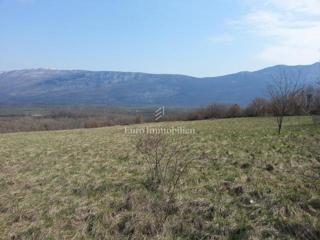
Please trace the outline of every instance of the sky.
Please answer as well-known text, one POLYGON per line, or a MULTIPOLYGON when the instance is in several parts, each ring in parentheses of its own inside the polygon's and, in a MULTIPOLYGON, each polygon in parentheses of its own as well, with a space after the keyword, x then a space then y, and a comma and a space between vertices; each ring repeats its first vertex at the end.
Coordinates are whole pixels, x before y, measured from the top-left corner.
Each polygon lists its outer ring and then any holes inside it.
POLYGON ((76 69, 144 72, 153 73, 176 73, 202 77, 222 75, 246 70, 251 71, 278 64, 296 65, 313 63, 320 60, 320 0, 0 0, 0 71, 31 68, 76 69))

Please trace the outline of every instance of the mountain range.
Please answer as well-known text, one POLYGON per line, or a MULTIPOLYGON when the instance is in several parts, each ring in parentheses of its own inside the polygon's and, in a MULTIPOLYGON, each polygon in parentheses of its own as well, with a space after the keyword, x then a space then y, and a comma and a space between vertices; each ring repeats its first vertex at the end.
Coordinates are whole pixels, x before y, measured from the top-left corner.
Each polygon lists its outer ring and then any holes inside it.
POLYGON ((320 78, 320 62, 310 65, 291 66, 279 65, 252 72, 241 72, 224 76, 199 78, 185 75, 163 74, 154 74, 127 72, 101 71, 67 70, 37 69, 16 70, 0 72, 0 104, 10 104, 59 105, 95 105, 118 106, 152 106, 161 105, 175 107, 190 107, 203 106, 212 103, 237 103, 243 105, 247 104, 256 97, 267 97, 266 89, 271 80, 279 77, 281 71, 292 77, 299 76, 299 80, 305 84, 313 84, 320 78))

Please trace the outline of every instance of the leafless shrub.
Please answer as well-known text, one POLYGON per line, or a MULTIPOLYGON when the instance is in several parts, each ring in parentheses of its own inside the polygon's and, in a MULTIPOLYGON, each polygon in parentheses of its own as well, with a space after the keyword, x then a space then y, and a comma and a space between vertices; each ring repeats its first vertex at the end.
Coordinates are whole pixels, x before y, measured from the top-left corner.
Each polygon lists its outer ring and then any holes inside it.
POLYGON ((144 122, 144 118, 143 115, 139 115, 135 117, 135 122, 136 124, 140 124, 144 122))
POLYGON ((235 104, 231 105, 223 104, 211 104, 206 107, 196 110, 186 115, 184 120, 196 120, 211 119, 228 118, 235 117, 239 117, 243 115, 242 112, 243 112, 240 106, 241 105, 235 104))
POLYGON ((312 105, 312 112, 314 124, 320 125, 320 82, 319 83, 319 88, 317 89, 316 89, 313 100, 312 105))
POLYGON ((190 144, 183 139, 175 139, 171 136, 160 134, 144 134, 139 136, 136 142, 136 148, 144 160, 147 164, 147 172, 148 178, 147 185, 150 190, 159 192, 165 197, 167 201, 172 201, 181 185, 183 179, 189 170, 192 162, 195 158, 191 154, 190 144))
POLYGON ((84 125, 85 128, 98 128, 99 126, 97 122, 96 122, 90 121, 92 122, 86 122, 84 125))
POLYGON ((242 114, 242 110, 240 106, 241 105, 235 104, 234 104, 230 106, 227 113, 227 117, 233 118, 238 117, 240 117, 242 114))
POLYGON ((268 100, 261 98, 255 98, 247 107, 244 114, 245 116, 254 117, 260 116, 264 116, 268 115, 271 111, 270 110, 270 103, 268 100))
MULTIPOLYGON (((320 118, 319 115, 320 117, 320 82, 318 82, 316 88, 314 88, 311 94, 312 94, 311 107, 311 114, 314 115, 316 120, 320 118)), ((318 122, 320 121, 315 121, 318 122)))
POLYGON ((307 115, 309 112, 309 104, 310 106, 309 99, 309 94, 307 89, 301 88, 300 91, 297 92, 295 96, 293 96, 289 106, 288 114, 291 115, 307 115))
POLYGON ((210 105, 204 109, 204 111, 206 114, 207 118, 221 118, 226 117, 226 116, 228 112, 228 105, 222 104, 212 104, 210 105))

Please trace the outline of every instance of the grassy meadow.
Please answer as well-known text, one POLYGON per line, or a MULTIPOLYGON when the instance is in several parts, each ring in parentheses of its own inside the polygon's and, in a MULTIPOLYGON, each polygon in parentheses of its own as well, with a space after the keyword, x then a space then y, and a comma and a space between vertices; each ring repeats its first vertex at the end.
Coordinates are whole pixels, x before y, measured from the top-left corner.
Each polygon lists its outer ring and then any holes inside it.
POLYGON ((285 121, 283 133, 279 136, 276 130, 276 124, 274 118, 243 118, 200 121, 157 123, 125 126, 130 129, 147 126, 158 127, 182 126, 195 129, 196 133, 192 135, 174 136, 179 141, 189 141, 190 149, 197 160, 193 161, 188 173, 185 177, 176 197, 175 209, 170 212, 161 226, 157 220, 162 208, 156 193, 148 190, 144 184, 146 177, 146 165, 135 149, 133 134, 125 134, 124 125, 104 128, 58 131, 0 134, 0 239, 171 239, 319 239, 320 231, 320 127, 313 124, 312 119, 308 117, 287 117, 285 121))

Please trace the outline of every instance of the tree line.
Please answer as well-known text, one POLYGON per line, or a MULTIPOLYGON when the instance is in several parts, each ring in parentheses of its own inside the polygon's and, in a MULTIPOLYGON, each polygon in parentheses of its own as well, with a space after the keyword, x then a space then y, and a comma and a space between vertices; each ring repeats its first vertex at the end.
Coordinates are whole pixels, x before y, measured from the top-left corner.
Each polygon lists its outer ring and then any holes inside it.
POLYGON ((300 77, 292 78, 286 72, 281 72, 279 78, 273 78, 273 81, 269 85, 267 90, 269 97, 268 99, 259 97, 252 100, 246 107, 242 107, 238 104, 225 104, 215 103, 188 113, 180 114, 167 119, 168 121, 177 120, 200 120, 225 118, 248 117, 255 117, 274 116, 276 119, 279 135, 281 132, 283 121, 285 116, 312 115, 320 115, 320 81, 314 86, 305 86, 301 84, 300 77))

